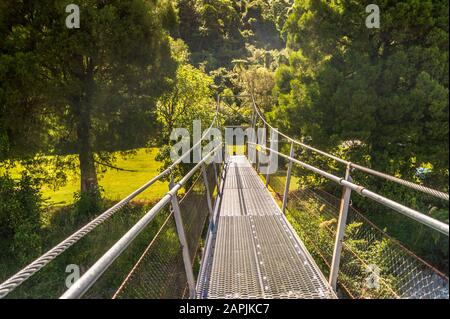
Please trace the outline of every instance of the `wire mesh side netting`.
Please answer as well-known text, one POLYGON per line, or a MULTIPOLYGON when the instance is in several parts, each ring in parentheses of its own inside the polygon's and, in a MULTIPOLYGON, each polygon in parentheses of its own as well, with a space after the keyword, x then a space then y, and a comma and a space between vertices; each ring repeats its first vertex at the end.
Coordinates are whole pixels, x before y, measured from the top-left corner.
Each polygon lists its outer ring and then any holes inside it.
MULTIPOLYGON (((77 274, 82 275, 119 239, 153 206, 154 202, 146 202, 139 200, 134 200, 121 208, 72 245, 6 296, 6 298, 59 298, 77 278, 77 274)), ((93 216, 82 216, 76 211, 72 209, 62 209, 51 217, 52 229, 58 227, 57 231, 49 230, 44 243, 44 249, 49 249, 94 218, 93 216)), ((104 275, 103 282, 113 287, 120 284, 120 278, 111 273, 104 275)), ((157 217, 146 231, 146 234, 153 234, 159 229, 161 220, 157 217)), ((108 292, 95 291, 89 296, 93 298, 108 297, 108 292)), ((123 269, 129 269, 133 264, 129 264, 123 269)), ((151 186, 148 191, 153 191, 151 186)), ((113 205, 108 202, 108 206, 113 205)))
MULTIPOLYGON (((359 196, 355 196, 353 199, 354 206, 359 208, 365 215, 369 219, 390 235, 398 240, 409 249, 414 251, 418 256, 427 261, 441 271, 448 275, 449 271, 449 245, 448 236, 416 222, 399 214, 394 213, 389 209, 381 205, 372 205, 372 203, 359 196)), ((377 180, 372 176, 364 176, 363 172, 354 169, 352 176, 354 182, 370 190, 440 221, 448 224, 449 212, 449 202, 441 198, 403 186, 388 180, 377 180)))
MULTIPOLYGON (((448 257, 446 259, 445 250, 448 256, 448 238, 441 234, 429 229, 382 205, 353 193, 352 200, 364 210, 358 212, 353 205, 349 210, 341 258, 339 277, 339 284, 347 297, 356 298, 448 298, 448 271, 440 271, 412 252, 397 240, 397 236, 391 236, 378 226, 369 218, 375 211, 381 219, 390 216, 388 220, 398 220, 399 223, 388 229, 397 228, 401 230, 412 225, 409 229, 414 230, 412 237, 418 237, 418 232, 423 233, 423 237, 434 238, 424 248, 433 250, 430 254, 439 257, 448 268, 448 257)), ((288 217, 325 275, 329 275, 333 254, 342 187, 295 164, 289 187, 288 204, 288 217)), ((312 151, 296 149, 296 158, 338 176, 345 176, 345 166, 332 160, 315 158, 312 151)), ((269 185, 281 207, 285 188, 287 162, 279 159, 278 173, 270 175, 269 185)), ((431 201, 428 195, 428 202, 441 205, 448 215, 448 204, 440 200, 431 201)), ((287 145, 280 144, 281 153, 288 154, 287 145)))
POLYGON ((114 293, 113 298, 126 299, 136 298, 140 299, 145 298, 181 298, 187 283, 186 273, 184 267, 181 246, 178 237, 175 223, 173 213, 169 213, 163 225, 156 235, 150 242, 117 291, 114 293))
POLYGON ((217 195, 217 190, 218 186, 217 184, 220 177, 221 169, 219 164, 214 162, 211 162, 206 168, 207 177, 209 189, 211 200, 212 205, 214 205, 215 196, 217 195))
MULTIPOLYGON (((424 226, 382 205, 357 195, 353 194, 348 217, 340 263, 339 284, 347 297, 358 298, 448 298, 448 237, 424 226)), ((334 248, 342 187, 318 175, 304 169, 295 164, 289 188, 288 218, 324 273, 329 275, 334 248)), ((448 223, 449 201, 411 189, 392 180, 374 176, 353 169, 351 173, 354 182, 373 191, 444 222, 448 223)), ((295 158, 305 162, 336 176, 345 177, 346 165, 307 149, 294 145, 295 158)), ((285 188, 287 160, 278 156, 279 168, 278 173, 270 175, 269 185, 281 207, 285 188)), ((436 185, 446 185, 431 174, 417 170, 413 182, 437 189, 436 185)), ((281 137, 278 150, 284 154, 289 154, 290 142, 281 137)), ((257 121, 257 126, 264 126, 261 122, 257 121)), ((448 194, 448 188, 440 190, 448 194)), ((254 169, 260 166, 255 162, 254 169)))
MULTIPOLYGON (((172 211, 166 215, 167 217, 161 228, 145 249, 136 263, 115 293, 113 298, 145 298, 149 299, 158 298, 187 298, 189 294, 187 279, 182 256, 182 248, 180 244, 172 211)), ((209 214, 209 208, 207 202, 207 194, 202 174, 198 173, 193 184, 189 188, 181 200, 179 204, 190 257, 193 265, 194 275, 198 273, 199 263, 199 254, 202 244, 204 230, 209 214)), ((211 196, 213 196, 216 183, 213 164, 206 166, 206 173, 211 196)))
MULTIPOLYGON (((311 165, 313 160, 314 165, 323 170, 328 171, 337 176, 343 176, 345 173, 345 167, 339 163, 332 160, 324 159, 308 149, 303 149, 297 145, 292 143, 281 136, 277 143, 278 151, 282 154, 290 154, 291 146, 293 146, 294 156, 292 157, 311 165)), ((269 185, 274 192, 278 199, 282 200, 282 197, 284 193, 286 180, 287 177, 288 159, 282 156, 276 156, 276 173, 269 175, 269 185)), ((290 190, 295 190, 299 183, 309 185, 321 185, 328 180, 312 172, 300 168, 299 165, 294 163, 292 167, 290 190), (301 169, 301 175, 297 172, 301 169)))
MULTIPOLYGON (((448 298, 448 277, 435 269, 382 230, 373 223, 363 213, 350 206, 341 257, 338 283, 343 292, 343 296, 353 298, 448 298)), ((289 187, 288 218, 313 257, 325 275, 329 275, 335 242, 337 223, 341 198, 326 191, 327 187, 319 187, 317 182, 321 178, 296 166, 289 187)), ((285 165, 280 165, 280 171, 270 177, 269 184, 281 204, 285 187, 286 177, 285 165)), ((372 202, 370 206, 377 210, 379 204, 372 202)), ((339 194, 339 189, 331 188, 331 192, 339 194)), ((353 194, 352 198, 360 195, 353 194)))
MULTIPOLYGON (((202 174, 201 176, 200 174, 196 181, 180 202, 180 208, 189 249, 190 256, 194 266, 194 271, 198 270, 198 263, 196 261, 199 251, 203 244, 202 239, 203 232, 210 213, 207 200, 207 193, 202 174)), ((214 175, 212 164, 210 164, 206 169, 206 174, 208 182, 209 192, 211 199, 211 203, 213 203, 213 199, 211 195, 214 191, 215 186, 214 175)))

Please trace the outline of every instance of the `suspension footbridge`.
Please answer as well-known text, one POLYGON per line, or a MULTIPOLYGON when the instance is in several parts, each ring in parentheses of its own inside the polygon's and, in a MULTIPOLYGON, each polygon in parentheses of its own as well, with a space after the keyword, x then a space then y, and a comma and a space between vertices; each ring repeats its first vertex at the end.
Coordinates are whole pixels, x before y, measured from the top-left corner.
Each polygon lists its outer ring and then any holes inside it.
POLYGON ((335 298, 334 293, 312 258, 248 160, 243 156, 231 156, 226 164, 222 194, 217 206, 218 212, 215 222, 216 230, 209 240, 197 290, 200 298, 335 298))
MULTIPOLYGON (((83 239, 102 227, 115 215, 123 214, 126 207, 140 194, 162 179, 172 176, 168 192, 155 204, 121 237, 100 256, 95 256, 88 264, 88 268, 74 284, 67 288, 61 280, 52 287, 56 295, 62 299, 99 297, 126 298, 336 298, 342 296, 354 298, 448 298, 448 277, 417 256, 374 224, 352 205, 352 196, 357 196, 423 225, 440 236, 449 236, 449 225, 377 192, 351 178, 356 171, 428 196, 448 209, 448 194, 359 165, 355 164, 291 138, 274 128, 265 119, 253 99, 250 127, 263 126, 270 129, 269 145, 251 138, 246 141, 244 146, 247 151, 239 155, 229 149, 229 145, 218 144, 209 152, 178 181, 174 180, 173 173, 184 159, 199 151, 202 141, 198 141, 174 163, 134 192, 97 217, 0 285, 0 297, 14 297, 14 293, 31 281, 31 286, 40 280, 49 280, 44 274, 59 257, 67 253, 83 239), (303 174, 315 174, 341 189, 341 199, 314 187, 298 187, 293 179, 303 174), (342 166, 342 170, 328 170, 308 164, 308 153, 321 156, 342 166), (263 173, 261 159, 264 155, 283 162, 276 173, 263 173), (288 155, 274 147, 279 135, 290 148, 288 155), (124 260, 131 265, 126 273, 115 273, 114 266, 124 260), (302 157, 295 156, 303 150, 302 157)), ((203 136, 207 136, 212 128, 219 128, 220 102, 214 120, 203 136)))

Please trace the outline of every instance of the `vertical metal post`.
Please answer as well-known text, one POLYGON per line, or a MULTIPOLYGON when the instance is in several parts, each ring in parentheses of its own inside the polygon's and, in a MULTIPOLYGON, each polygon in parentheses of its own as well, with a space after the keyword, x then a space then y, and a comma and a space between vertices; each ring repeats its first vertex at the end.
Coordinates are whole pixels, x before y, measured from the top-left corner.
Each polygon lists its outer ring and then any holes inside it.
POLYGON ((266 131, 262 131, 261 138, 259 138, 259 133, 257 130, 257 142, 256 140, 257 148, 256 154, 257 156, 257 165, 256 169, 259 174, 261 172, 260 167, 261 169, 261 152, 263 151, 261 147, 260 146, 260 142, 264 141, 266 148, 267 146, 267 133, 266 131))
MULTIPOLYGON (((293 162, 290 160, 289 160, 287 173, 286 180, 285 188, 283 198, 282 209, 282 211, 285 215, 285 212, 287 204, 289 192, 291 177, 293 162)), ((290 155, 288 155, 292 158, 293 158, 295 154, 294 151, 294 144, 295 143, 291 142, 290 155)))
MULTIPOLYGON (((254 108, 253 107, 252 112, 253 110, 251 122, 252 134, 252 139, 250 142, 257 144, 257 141, 256 120, 257 116, 254 108)), ((251 145, 253 146, 247 145, 248 152, 250 152, 250 146, 252 149, 252 157, 250 160, 250 153, 247 154, 250 161, 253 166, 254 163, 256 167, 257 157, 257 152, 256 145, 251 145)))
POLYGON ((256 114, 254 106, 252 108, 251 123, 251 127, 253 128, 256 116, 256 114))
MULTIPOLYGON (((332 262, 330 272, 329 284, 330 284, 334 291, 336 291, 337 285, 337 280, 339 269, 340 260, 343 242, 350 201, 351 193, 351 189, 345 186, 344 188, 341 200, 338 224, 332 262)), ((351 175, 350 177, 351 169, 351 162, 347 165, 345 177, 346 181, 351 181, 351 175)))
POLYGON ((224 161, 227 162, 228 158, 228 153, 227 148, 228 150, 228 146, 226 142, 226 140, 223 145, 225 146, 222 148, 223 156, 224 161))
POLYGON ((260 142, 266 138, 264 131, 261 131, 261 137, 260 139, 259 130, 260 132, 259 127, 255 126, 256 138, 256 142, 255 140, 256 146, 255 144, 256 162, 256 170, 259 175, 260 171, 261 153, 262 150, 260 146, 260 142))
POLYGON ((204 163, 201 167, 204 183, 206 191, 207 199, 207 203, 210 214, 210 220, 212 220, 213 216, 213 211, 211 199, 211 195, 209 187, 208 179, 206 169, 204 163))
POLYGON ((218 94, 217 97, 217 106, 216 104, 217 112, 221 111, 220 110, 220 100, 221 102, 220 94, 218 94))
MULTIPOLYGON (((275 140, 274 138, 274 134, 275 136, 273 129, 271 129, 270 137, 270 141, 269 146, 270 150, 269 150, 267 150, 267 155, 269 158, 266 175, 266 187, 268 187, 270 180, 270 168, 272 164, 271 159, 272 161, 272 152, 271 150, 274 149, 275 140)), ((267 126, 266 127, 267 129, 267 126)))
POLYGON ((256 170, 258 174, 260 171, 260 156, 259 151, 260 153, 260 148, 258 142, 257 140, 255 147, 256 161, 256 170))
MULTIPOLYGON (((196 299, 196 288, 189 250, 185 232, 184 230, 181 213, 178 201, 177 194, 173 194, 171 201, 178 236, 182 250, 183 260, 187 279, 189 288, 189 294, 191 299, 196 299)), ((172 180, 170 183, 169 188, 172 189, 174 185, 172 180)))
MULTIPOLYGON (((214 171, 214 174, 216 186, 218 189, 219 185, 219 181, 218 176, 217 167, 216 167, 217 165, 214 160, 212 163, 214 171)), ((211 190, 214 191, 214 188, 211 190)))

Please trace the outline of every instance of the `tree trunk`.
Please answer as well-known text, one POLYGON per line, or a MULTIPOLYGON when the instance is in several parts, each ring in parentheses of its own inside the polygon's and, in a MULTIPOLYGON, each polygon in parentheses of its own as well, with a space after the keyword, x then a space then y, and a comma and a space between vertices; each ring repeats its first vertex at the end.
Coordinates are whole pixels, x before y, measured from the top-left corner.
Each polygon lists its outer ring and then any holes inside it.
POLYGON ((98 187, 98 182, 95 168, 94 159, 92 151, 84 151, 80 152, 79 156, 81 176, 81 192, 88 192, 93 190, 98 187))
POLYGON ((86 192, 91 191, 98 187, 98 183, 94 160, 94 155, 90 143, 90 120, 89 116, 84 115, 80 117, 80 122, 78 126, 79 155, 80 168, 81 176, 81 192, 86 192))
POLYGON ((84 93, 84 97, 80 100, 78 116, 77 133, 79 149, 79 157, 81 177, 81 192, 88 192, 94 190, 98 187, 98 181, 95 167, 94 154, 91 142, 92 135, 91 118, 92 96, 93 98, 95 84, 93 77, 93 64, 90 58, 85 59, 86 70, 84 82, 85 86, 84 93))

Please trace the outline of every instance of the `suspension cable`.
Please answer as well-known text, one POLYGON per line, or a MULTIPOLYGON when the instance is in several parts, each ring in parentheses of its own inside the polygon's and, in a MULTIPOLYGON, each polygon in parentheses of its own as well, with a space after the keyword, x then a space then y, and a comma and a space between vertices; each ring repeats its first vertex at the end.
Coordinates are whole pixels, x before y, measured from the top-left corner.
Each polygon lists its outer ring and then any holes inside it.
POLYGON ((62 253, 72 246, 98 226, 108 219, 137 196, 143 192, 160 179, 170 174, 176 166, 182 162, 190 153, 200 145, 202 141, 210 132, 218 120, 219 106, 217 104, 214 117, 209 127, 202 136, 202 138, 196 143, 178 159, 162 172, 153 178, 123 199, 78 230, 61 242, 29 264, 1 284, 0 285, 0 299, 4 297, 49 263, 62 253))
POLYGON ((69 299, 80 298, 100 277, 109 267, 154 218, 170 201, 172 197, 176 196, 179 189, 193 176, 195 172, 221 148, 223 144, 219 144, 209 153, 177 183, 176 183, 172 189, 165 194, 163 198, 159 201, 123 236, 99 259, 95 263, 92 267, 71 286, 60 298, 63 299, 69 299))
POLYGON ((283 157, 305 168, 345 187, 347 187, 356 192, 363 197, 367 197, 402 214, 415 220, 448 236, 449 236, 449 225, 422 213, 394 201, 371 191, 366 188, 348 181, 344 179, 327 172, 289 156, 262 145, 251 142, 247 143, 256 146, 254 147, 259 147, 283 157))
POLYGON ((390 181, 400 184, 407 187, 433 196, 444 200, 449 201, 449 194, 440 191, 421 185, 408 181, 362 166, 343 159, 331 154, 318 149, 294 139, 287 135, 281 132, 268 123, 260 111, 256 104, 253 93, 251 95, 253 107, 256 113, 263 123, 282 136, 291 142, 314 152, 325 156, 345 165, 349 165, 353 168, 372 175, 383 178, 390 181))

